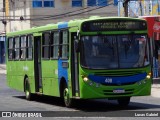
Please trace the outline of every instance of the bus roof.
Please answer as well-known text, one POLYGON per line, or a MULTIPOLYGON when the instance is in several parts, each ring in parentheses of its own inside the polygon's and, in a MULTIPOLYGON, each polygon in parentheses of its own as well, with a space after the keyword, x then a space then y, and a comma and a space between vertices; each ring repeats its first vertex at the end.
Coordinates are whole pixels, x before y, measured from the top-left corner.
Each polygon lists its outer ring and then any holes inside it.
POLYGON ((52 30, 56 29, 55 30, 68 28, 69 27, 75 27, 75 29, 80 28, 80 27, 83 22, 95 20, 112 19, 110 20, 114 19, 121 20, 119 19, 134 20, 144 20, 139 18, 123 17, 104 17, 96 16, 92 16, 86 19, 77 19, 71 20, 67 22, 59 22, 56 24, 52 23, 54 24, 49 24, 42 26, 37 27, 33 27, 29 29, 25 30, 23 30, 12 32, 7 33, 7 35, 8 37, 22 35, 27 34, 31 34, 44 31, 48 31, 52 30))

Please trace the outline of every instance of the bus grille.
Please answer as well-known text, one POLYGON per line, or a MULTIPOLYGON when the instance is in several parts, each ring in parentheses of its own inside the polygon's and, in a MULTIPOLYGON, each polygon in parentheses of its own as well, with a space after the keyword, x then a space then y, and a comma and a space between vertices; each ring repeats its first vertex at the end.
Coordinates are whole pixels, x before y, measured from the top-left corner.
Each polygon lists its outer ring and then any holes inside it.
POLYGON ((134 71, 136 70, 128 71, 130 70, 126 71, 127 70, 123 71, 113 71, 101 72, 97 72, 93 75, 102 76, 109 76, 107 77, 112 76, 129 76, 139 74, 144 73, 144 71, 136 71, 138 70, 134 71))
POLYGON ((137 82, 132 82, 130 83, 125 83, 117 84, 119 83, 115 84, 111 84, 107 83, 101 85, 110 86, 118 86, 127 85, 131 85, 136 83, 137 82))

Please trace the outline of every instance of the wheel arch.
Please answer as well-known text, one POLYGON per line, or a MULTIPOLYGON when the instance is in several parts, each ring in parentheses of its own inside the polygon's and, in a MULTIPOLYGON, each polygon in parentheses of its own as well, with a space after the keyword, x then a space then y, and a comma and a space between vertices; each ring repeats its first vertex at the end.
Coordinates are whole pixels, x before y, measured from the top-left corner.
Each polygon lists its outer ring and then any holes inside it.
POLYGON ((60 80, 60 86, 59 84, 60 88, 59 86, 60 90, 59 88, 60 93, 60 97, 63 97, 63 90, 66 84, 67 87, 68 85, 66 80, 63 76, 60 80))

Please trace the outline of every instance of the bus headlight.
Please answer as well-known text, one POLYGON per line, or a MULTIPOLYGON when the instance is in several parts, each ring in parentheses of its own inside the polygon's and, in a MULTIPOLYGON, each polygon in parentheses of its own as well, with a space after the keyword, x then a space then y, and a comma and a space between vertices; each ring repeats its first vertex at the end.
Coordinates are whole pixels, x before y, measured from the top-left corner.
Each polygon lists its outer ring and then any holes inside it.
POLYGON ((88 77, 84 77, 83 80, 86 82, 89 80, 88 77))
POLYGON ((149 79, 152 77, 149 75, 148 74, 146 78, 149 79))
POLYGON ((148 79, 152 78, 151 77, 151 73, 147 73, 149 74, 145 77, 148 79))
POLYGON ((101 85, 100 84, 90 80, 89 79, 87 76, 82 76, 83 81, 88 84, 88 85, 93 86, 97 88, 99 88, 101 85))

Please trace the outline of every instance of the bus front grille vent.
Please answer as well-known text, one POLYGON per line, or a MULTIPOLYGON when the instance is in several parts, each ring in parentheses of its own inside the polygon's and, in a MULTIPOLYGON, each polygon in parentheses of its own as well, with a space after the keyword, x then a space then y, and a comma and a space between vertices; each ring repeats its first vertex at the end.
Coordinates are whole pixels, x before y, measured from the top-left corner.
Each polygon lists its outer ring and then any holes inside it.
POLYGON ((116 86, 129 85, 135 84, 137 82, 131 82, 129 83, 120 83, 122 84, 119 83, 115 84, 117 83, 113 84, 107 83, 102 83, 102 85, 107 86, 116 86))
POLYGON ((99 72, 95 73, 95 75, 100 76, 129 76, 139 74, 145 73, 141 71, 115 71, 113 72, 99 72))

